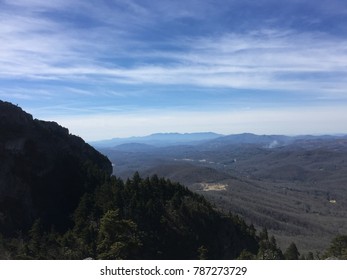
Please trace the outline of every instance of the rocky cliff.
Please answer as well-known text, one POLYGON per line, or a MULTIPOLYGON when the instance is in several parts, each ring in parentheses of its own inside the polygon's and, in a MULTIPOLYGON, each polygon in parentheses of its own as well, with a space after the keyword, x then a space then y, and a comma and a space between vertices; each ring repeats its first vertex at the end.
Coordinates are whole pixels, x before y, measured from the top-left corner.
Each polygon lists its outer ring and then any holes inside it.
POLYGON ((37 120, 20 108, 10 103, 0 101, 0 233, 7 235, 12 235, 16 232, 29 229, 34 220, 39 219, 48 227, 53 227, 58 230, 63 230, 68 226, 72 214, 77 205, 82 194, 86 192, 91 192, 105 177, 111 175, 112 169, 110 161, 80 138, 69 133, 68 129, 62 127, 56 123, 37 120))

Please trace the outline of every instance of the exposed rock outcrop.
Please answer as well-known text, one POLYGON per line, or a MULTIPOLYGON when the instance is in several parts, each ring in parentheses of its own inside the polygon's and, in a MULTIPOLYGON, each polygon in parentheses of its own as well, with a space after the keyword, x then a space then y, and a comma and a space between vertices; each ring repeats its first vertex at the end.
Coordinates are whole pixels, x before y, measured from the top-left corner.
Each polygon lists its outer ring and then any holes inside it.
POLYGON ((70 217, 77 205, 82 194, 93 190, 104 178, 112 173, 112 167, 109 160, 85 142, 79 137, 69 134, 68 129, 62 127, 56 123, 37 120, 20 108, 10 103, 0 101, 0 232, 6 235, 12 235, 16 232, 28 229, 35 219, 40 218, 46 227, 53 226, 58 230, 64 230, 69 223, 70 217))

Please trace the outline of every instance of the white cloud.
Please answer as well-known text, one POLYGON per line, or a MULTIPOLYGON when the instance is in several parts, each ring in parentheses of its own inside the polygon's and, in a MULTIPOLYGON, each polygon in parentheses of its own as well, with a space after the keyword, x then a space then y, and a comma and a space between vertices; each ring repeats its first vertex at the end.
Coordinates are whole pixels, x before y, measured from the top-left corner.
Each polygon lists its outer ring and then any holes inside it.
POLYGON ((14 6, 21 8, 31 8, 29 9, 40 8, 44 9, 51 8, 61 8, 66 6, 66 5, 69 1, 64 0, 56 1, 36 0, 5 0, 3 1, 9 5, 14 6))
MULTIPOLYGON (((0 78, 45 79, 68 80, 85 79, 99 81, 105 79, 112 84, 128 83, 146 85, 158 84, 165 85, 185 84, 202 87, 225 87, 245 89, 276 90, 294 90, 316 92, 332 92, 345 90, 347 83, 345 79, 335 80, 339 76, 345 76, 347 72, 347 41, 322 34, 306 33, 299 34, 289 30, 254 30, 245 34, 225 34, 218 37, 196 38, 182 37, 180 41, 170 42, 174 46, 180 46, 180 50, 175 52, 161 48, 149 51, 151 43, 141 50, 143 43, 130 40, 105 26, 79 30, 72 26, 68 29, 57 21, 25 15, 14 17, 4 14, 0 28, 0 38, 2 42, 0 49, 0 78), (118 57, 135 61, 132 66, 125 67, 116 63, 118 57), (313 76, 318 73, 328 74, 317 78, 313 76), (337 74, 333 79, 329 73, 337 74), (130 48, 136 45, 135 52, 130 48), (155 59, 158 63, 148 62, 155 59)), ((137 8, 132 4, 130 9, 145 13, 141 7, 137 8)))
POLYGON ((218 112, 154 112, 140 111, 132 114, 116 113, 127 109, 134 113, 138 108, 131 107, 111 108, 92 103, 101 96, 115 96, 121 98, 141 89, 141 95, 145 95, 152 91, 152 85, 169 87, 178 85, 209 89, 221 88, 283 91, 301 93, 309 98, 329 101, 334 100, 347 100, 347 39, 321 33, 307 32, 299 33, 293 30, 257 27, 244 33, 222 32, 207 36, 188 36, 183 34, 162 42, 155 40, 143 39, 146 30, 151 28, 155 31, 163 20, 171 21, 186 17, 201 19, 207 14, 206 6, 196 13, 184 5, 168 2, 147 7, 138 1, 70 1, 16 0, 7 2, 8 6, 0 11, 0 80, 28 81, 32 87, 1 85, 0 97, 10 97, 20 100, 33 100, 42 99, 57 100, 56 106, 27 109, 45 120, 48 116, 71 128, 72 132, 91 140, 138 134, 142 135, 160 131, 173 131, 186 132, 216 129, 217 132, 234 133, 249 131, 259 133, 298 133, 343 132, 346 121, 346 108, 326 108, 309 107, 302 109, 270 109, 230 112, 222 109, 218 112), (58 12, 62 13, 48 18, 47 12, 58 12), (117 115, 96 113, 112 111, 117 115), (74 103, 78 98, 88 102, 74 103), (79 22, 81 16, 86 23, 79 22), (68 98, 75 95, 75 101, 68 98), (78 83, 88 86, 78 87, 78 83), (124 88, 131 85, 131 90, 124 88))

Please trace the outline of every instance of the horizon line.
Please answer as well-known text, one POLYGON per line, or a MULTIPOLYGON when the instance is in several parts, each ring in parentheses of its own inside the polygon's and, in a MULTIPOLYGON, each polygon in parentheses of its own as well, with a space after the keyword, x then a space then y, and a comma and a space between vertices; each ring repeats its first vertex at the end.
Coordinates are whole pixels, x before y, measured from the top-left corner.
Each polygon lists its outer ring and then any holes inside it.
POLYGON ((261 134, 249 132, 235 133, 226 134, 224 133, 219 133, 211 131, 203 131, 199 132, 155 132, 150 134, 142 135, 136 135, 125 137, 119 137, 107 138, 98 140, 94 140, 90 141, 84 140, 88 143, 94 143, 110 141, 115 140, 120 140, 144 138, 153 136, 158 135, 183 135, 206 134, 213 134, 218 135, 217 138, 220 137, 230 136, 243 135, 248 135, 246 134, 257 136, 277 136, 294 137, 298 137, 303 136, 310 137, 308 136, 317 137, 327 136, 342 137, 347 136, 347 133, 338 132, 336 133, 320 133, 298 134, 278 134, 274 133, 270 134, 261 134))

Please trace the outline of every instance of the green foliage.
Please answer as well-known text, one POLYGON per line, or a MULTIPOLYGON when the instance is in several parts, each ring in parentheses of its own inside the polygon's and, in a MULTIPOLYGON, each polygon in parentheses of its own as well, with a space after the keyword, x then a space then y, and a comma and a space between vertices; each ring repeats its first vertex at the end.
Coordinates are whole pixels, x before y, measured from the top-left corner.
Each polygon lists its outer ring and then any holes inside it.
POLYGON ((308 252, 305 259, 308 260, 314 260, 314 256, 312 252, 308 252))
POLYGON ((300 255, 300 254, 294 242, 292 242, 286 250, 284 254, 285 259, 288 260, 298 260, 300 255))
MULTIPOLYGON (((254 227, 250 227, 238 216, 225 216, 217 212, 213 208, 203 197, 193 193, 179 184, 155 176, 143 179, 136 172, 132 179, 128 179, 125 183, 117 177, 104 178, 104 183, 95 188, 92 192, 87 192, 80 197, 80 201, 72 217, 72 225, 64 232, 57 232, 44 226, 40 220, 35 221, 28 233, 9 242, 0 242, 0 246, 5 243, 4 252, 12 252, 7 255, 3 253, 2 258, 41 259, 82 259, 90 257, 96 259, 235 259, 243 252, 242 258, 246 258, 246 253, 253 256, 257 254, 258 248, 254 227)), ((94 173, 93 177, 97 177, 95 170, 89 166, 90 172, 94 173)))
POLYGON ((268 232, 266 228, 263 228, 259 235, 259 250, 257 256, 258 259, 265 260, 276 260, 285 259, 281 250, 277 245, 277 244, 275 239, 273 235, 269 240, 268 232))
MULTIPOLYGON (((128 179, 125 183, 117 177, 104 178, 104 183, 95 188, 92 192, 86 192, 80 199, 79 204, 72 217, 73 226, 64 232, 57 232, 53 229, 48 229, 39 219, 35 221, 29 231, 15 238, 7 239, 0 236, 0 258, 5 259, 82 259, 90 257, 94 259, 238 259, 244 260, 261 259, 277 260, 282 259, 299 259, 300 255, 295 244, 291 243, 283 255, 273 236, 269 237, 268 231, 264 227, 257 236, 254 225, 248 226, 239 216, 230 214, 225 216, 215 211, 211 205, 201 196, 193 193, 179 184, 155 176, 143 179, 136 172, 132 179, 128 179)), ((338 236, 333 240, 329 249, 323 257, 346 258, 347 236, 338 236)), ((301 255, 301 259, 321 259, 319 255, 314 257, 312 253, 301 255)))
POLYGON ((256 259, 256 255, 255 255, 250 252, 246 250, 243 250, 240 254, 238 258, 238 260, 252 260, 256 259))
POLYGON ((330 246, 327 251, 327 252, 324 257, 327 258, 347 259, 347 235, 338 235, 331 241, 330 246))
POLYGON ((28 232, 10 239, 0 236, 0 259, 82 259, 90 257, 94 259, 237 259, 243 260, 264 259, 274 260, 283 259, 310 259, 331 258, 346 259, 347 236, 338 236, 332 240, 331 245, 326 254, 322 256, 311 253, 300 255, 295 244, 291 243, 283 254, 273 236, 269 237, 268 231, 264 227, 257 236, 254 225, 248 226, 239 216, 231 214, 224 216, 214 210, 212 206, 202 197, 191 192, 181 185, 155 176, 143 179, 136 173, 133 178, 124 182, 117 177, 106 178, 103 184, 99 186, 92 192, 86 193, 82 196, 73 216, 73 226, 64 233, 56 232, 53 228, 47 229, 38 218, 28 232))
POLYGON ((314 260, 315 258, 313 252, 309 251, 310 252, 300 254, 299 260, 314 260))
POLYGON ((44 254, 45 247, 44 246, 44 237, 42 225, 40 220, 39 219, 34 222, 34 223, 32 227, 29 232, 30 241, 28 243, 28 255, 33 256, 39 256, 40 259, 43 254, 44 254))
POLYGON ((81 198, 86 193, 92 193, 98 185, 102 184, 112 173, 112 165, 108 159, 78 137, 69 134, 68 129, 61 127, 57 123, 34 120, 32 116, 12 104, 0 101, 0 156, 1 160, 0 171, 0 184, 1 188, 0 197, 0 232, 7 238, 16 238, 17 232, 23 232, 25 241, 28 237, 27 233, 36 219, 40 219, 41 227, 47 233, 52 226, 62 234, 73 226, 71 217, 81 198))
POLYGON ((208 249, 203 245, 199 247, 197 251, 198 253, 198 259, 201 260, 207 260, 208 258, 207 259, 208 253, 208 249))
POLYGON ((98 237, 98 241, 97 250, 99 259, 123 259, 136 258, 138 249, 142 246, 138 236, 137 225, 133 221, 129 220, 120 219, 119 215, 119 211, 115 210, 108 210, 103 216, 100 221, 100 225, 98 237))

